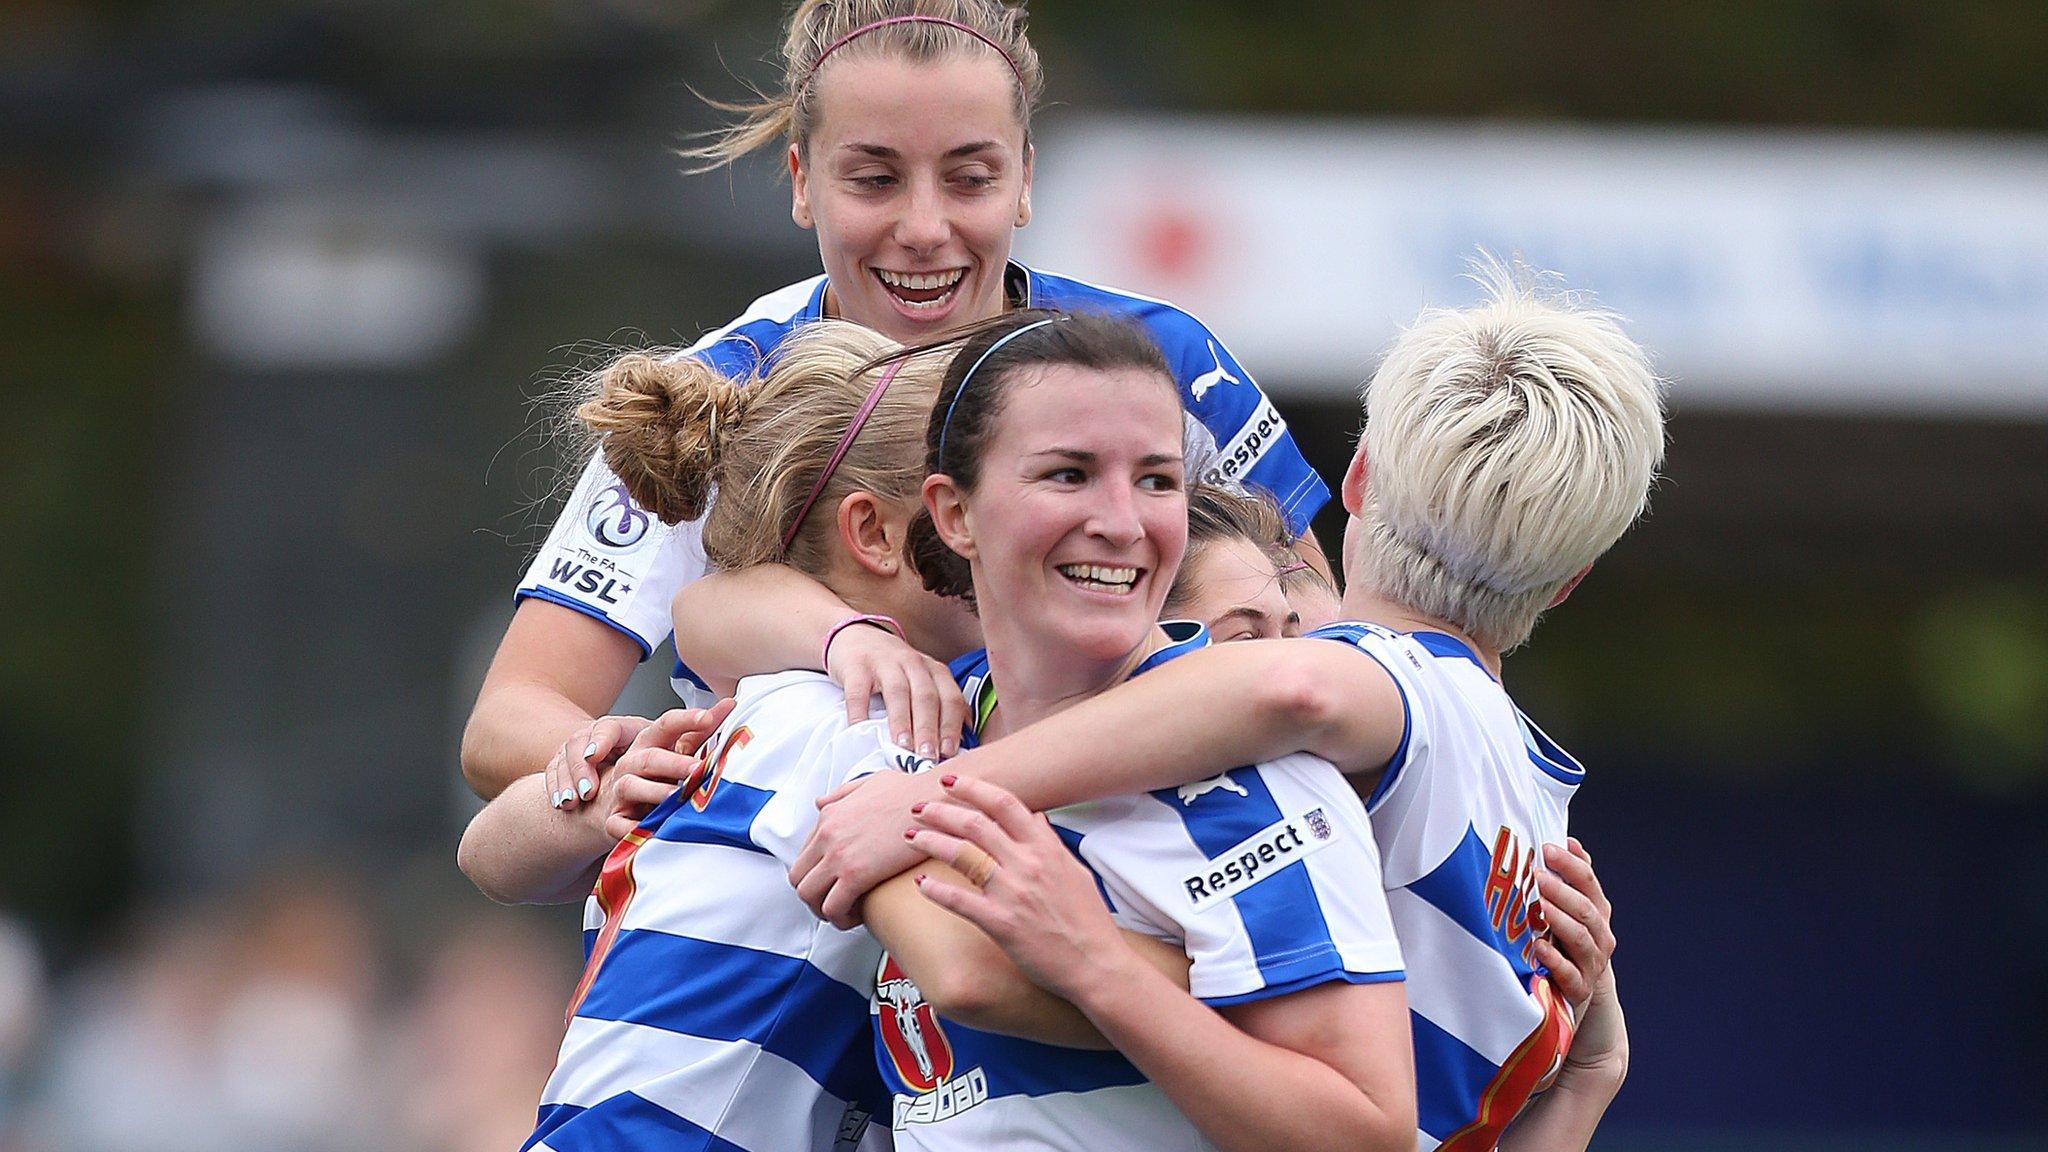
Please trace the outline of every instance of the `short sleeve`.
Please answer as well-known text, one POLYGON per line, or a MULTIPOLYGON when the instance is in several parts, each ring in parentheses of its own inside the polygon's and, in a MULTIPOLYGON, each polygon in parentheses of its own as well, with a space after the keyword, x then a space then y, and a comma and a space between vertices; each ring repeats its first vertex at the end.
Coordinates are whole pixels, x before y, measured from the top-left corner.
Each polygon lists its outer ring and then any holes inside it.
POLYGON ((1102 878, 1105 893, 1128 926, 1180 941, 1191 961, 1190 988, 1195 996, 1216 1006, 1267 998, 1334 980, 1363 983, 1403 979, 1402 962, 1382 887, 1380 860, 1363 807, 1332 765, 1302 754, 1149 795, 1145 806, 1082 835, 1079 851, 1102 878))
POLYGON ((1332 495, 1326 484, 1307 462, 1277 407, 1223 344, 1198 321, 1177 309, 1166 309, 1153 321, 1182 389, 1189 414, 1214 442, 1214 452, 1203 452, 1208 462, 1207 478, 1240 487, 1256 487, 1271 495, 1286 513, 1291 530, 1301 533, 1332 495))
POLYGON ((671 604, 679 588, 703 575, 706 568, 698 523, 669 526, 635 503, 599 455, 593 457, 516 592, 517 599, 538 598, 590 616, 633 638, 645 658, 672 632, 671 604))

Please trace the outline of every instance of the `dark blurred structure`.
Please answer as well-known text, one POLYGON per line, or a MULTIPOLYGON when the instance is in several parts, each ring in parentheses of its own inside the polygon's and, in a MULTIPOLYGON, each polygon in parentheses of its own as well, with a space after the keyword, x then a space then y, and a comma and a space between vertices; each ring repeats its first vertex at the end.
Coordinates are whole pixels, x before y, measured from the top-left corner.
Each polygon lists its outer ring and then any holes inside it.
MULTIPOLYGON (((686 180, 667 149, 710 118, 689 87, 731 95, 773 47, 774 6, 703 1, 29 3, 0 14, 0 353, 7 398, 0 679, 10 804, 0 808, 0 904, 38 944, 0 944, 6 986, 32 990, 46 967, 57 991, 0 1005, 0 1147, 133 1147, 143 1112, 63 1113, 111 1074, 222 1128, 194 1126, 192 1146, 296 1146, 342 1102, 283 1087, 303 1113, 237 1112, 231 1078, 173 1083, 234 1060, 324 1083, 339 1073, 266 1058, 286 1041, 221 1022, 289 1018, 330 1047, 293 1053, 358 1075, 365 1059, 469 1070, 480 1052, 541 1052, 538 1073, 513 1056, 427 1100, 384 1085, 386 1147, 501 1147, 520 1134, 553 1041, 544 1024, 483 1018, 512 1005, 557 1015, 575 957, 573 917, 452 929, 483 901, 450 891, 454 837, 469 810, 454 743, 527 551, 552 519, 558 460, 528 403, 603 345, 685 342, 816 263, 767 165, 686 180), (461 977, 512 954, 540 967, 497 971, 487 1004, 461 977), (346 881, 279 868, 309 858, 356 869, 346 881), (168 1061, 135 1046, 149 1036, 205 1052, 168 1061), (506 1030, 463 1044, 465 1024, 506 1030)), ((1576 819, 1616 897, 1636 1060, 1602 1147, 1940 1147, 2042 1137, 2048 1108, 2023 1077, 2048 1056, 2048 896, 2033 882, 2048 828, 2048 417, 2036 412, 1690 407, 1679 382, 1669 472, 1651 516, 1510 666, 1518 697, 1594 769, 1576 819)), ((1053 85, 1041 166, 1056 171, 1062 123, 1133 108, 1470 120, 1951 129, 2037 160, 2048 125, 2048 24, 2035 4, 1786 3, 1761 6, 1039 2, 1033 27, 1053 85)), ((1316 381, 1262 372, 1317 466, 1334 476, 1349 450, 1357 409, 1316 381)), ((631 706, 656 710, 667 690, 656 674, 635 683, 631 706)))

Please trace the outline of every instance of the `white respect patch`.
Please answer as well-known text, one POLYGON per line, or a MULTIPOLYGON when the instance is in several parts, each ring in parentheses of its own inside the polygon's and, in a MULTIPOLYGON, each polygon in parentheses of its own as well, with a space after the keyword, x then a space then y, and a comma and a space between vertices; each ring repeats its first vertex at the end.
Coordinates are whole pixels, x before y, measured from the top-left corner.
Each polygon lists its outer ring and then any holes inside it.
POLYGON ((1339 836, 1336 827, 1321 807, 1296 816, 1286 817, 1262 829, 1209 860, 1206 868, 1183 877, 1182 884, 1194 911, 1201 912, 1235 896, 1272 875, 1334 843, 1339 836))

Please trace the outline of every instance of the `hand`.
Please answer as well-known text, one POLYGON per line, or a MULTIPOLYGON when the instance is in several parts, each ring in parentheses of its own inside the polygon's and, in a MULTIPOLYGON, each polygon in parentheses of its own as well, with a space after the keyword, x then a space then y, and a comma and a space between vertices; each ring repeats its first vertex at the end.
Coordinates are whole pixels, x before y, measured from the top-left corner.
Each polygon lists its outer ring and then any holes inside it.
POLYGON ((915 817, 919 825, 905 833, 915 848, 974 882, 970 887, 919 875, 917 887, 929 900, 974 924, 1005 950, 1017 967, 1044 989, 1076 1003, 1092 987, 1106 985, 1103 965, 1123 956, 1136 960, 1114 923, 1090 871, 1073 856, 1045 818, 1029 811, 1014 795, 995 785, 969 777, 950 774, 940 777, 948 799, 923 805, 915 817))
POLYGON ((882 695, 892 741, 934 761, 957 754, 968 707, 947 665, 921 653, 890 631, 877 627, 858 625, 841 629, 825 651, 825 671, 845 691, 849 724, 869 720, 872 696, 882 695))
POLYGON ((1538 878, 1541 908, 1548 931, 1536 943, 1533 956, 1549 970, 1553 985, 1572 1007, 1582 1017, 1609 967, 1617 943, 1611 927, 1611 906, 1592 867, 1591 857, 1576 838, 1568 838, 1567 845, 1546 844, 1543 849, 1546 869, 1538 878))
POLYGON ((842 785, 819 799, 820 818, 791 868, 790 881, 812 913, 844 930, 860 925, 859 902, 877 885, 926 858, 906 841, 902 832, 915 804, 939 800, 943 794, 935 773, 878 772, 842 785))
POLYGON ((673 709, 646 726, 604 780, 602 803, 604 832, 614 841, 623 839, 646 815, 680 788, 694 788, 700 782, 705 763, 695 754, 731 712, 735 701, 726 698, 709 709, 673 709))
POLYGON ((577 729, 548 764, 544 772, 545 792, 551 805, 558 809, 570 809, 596 796, 602 773, 650 722, 647 718, 625 715, 600 717, 577 729))

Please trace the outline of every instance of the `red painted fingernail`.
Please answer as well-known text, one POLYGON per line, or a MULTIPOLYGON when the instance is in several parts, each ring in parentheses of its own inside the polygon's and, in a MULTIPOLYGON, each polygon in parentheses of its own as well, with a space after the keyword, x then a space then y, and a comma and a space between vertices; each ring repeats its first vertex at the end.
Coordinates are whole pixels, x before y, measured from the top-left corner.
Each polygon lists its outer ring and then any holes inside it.
POLYGON ((926 874, 917 874, 914 878, 914 883, 921 887, 927 882, 927 878, 926 874))
POLYGON ((904 834, 906 840, 913 840, 917 833, 918 829, 914 828, 906 829, 904 834))
POLYGON ((918 802, 912 806, 910 810, 913 815, 920 815, 927 805, 926 802, 918 802))
POLYGON ((956 775, 950 774, 940 776, 940 782, 943 787, 951 788, 955 785, 958 779, 956 775))

